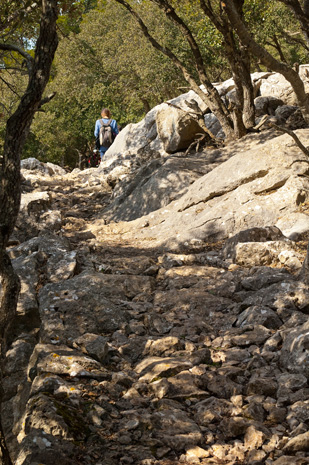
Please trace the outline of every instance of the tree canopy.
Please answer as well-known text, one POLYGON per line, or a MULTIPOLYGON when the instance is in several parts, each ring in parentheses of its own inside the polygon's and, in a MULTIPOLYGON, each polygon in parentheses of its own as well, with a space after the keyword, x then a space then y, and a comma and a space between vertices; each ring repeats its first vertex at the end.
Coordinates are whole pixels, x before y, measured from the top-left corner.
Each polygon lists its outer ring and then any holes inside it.
MULTIPOLYGON (((56 93, 55 97, 46 108, 36 113, 22 157, 34 156, 44 161, 50 161, 74 167, 78 158, 76 153, 87 151, 93 142, 94 121, 98 118, 102 106, 111 108, 113 116, 122 127, 131 122, 137 122, 154 106, 193 87, 197 90, 201 84, 208 86, 226 131, 239 138, 254 123, 254 111, 249 79, 250 72, 269 67, 271 63, 262 61, 255 48, 249 50, 235 17, 231 18, 231 5, 237 6, 237 14, 248 32, 258 45, 279 63, 291 67, 295 62, 304 63, 308 57, 308 43, 306 32, 308 6, 306 1, 290 0, 275 0, 271 2, 264 0, 229 1, 201 0, 162 1, 158 0, 85 0, 71 1, 58 1, 59 15, 57 26, 60 43, 55 58, 46 94, 56 93), (232 76, 235 80, 239 104, 232 109, 225 107, 212 89, 211 83, 226 79, 232 76), (149 34, 159 46, 155 49, 134 17, 124 3, 137 14, 149 34), (171 60, 171 54, 177 59, 171 60)), ((0 27, 3 39, 0 48, 0 143, 2 147, 6 121, 17 107, 19 99, 26 87, 34 53, 34 46, 38 33, 39 3, 28 0, 17 2, 5 0, 0 5, 0 27)))

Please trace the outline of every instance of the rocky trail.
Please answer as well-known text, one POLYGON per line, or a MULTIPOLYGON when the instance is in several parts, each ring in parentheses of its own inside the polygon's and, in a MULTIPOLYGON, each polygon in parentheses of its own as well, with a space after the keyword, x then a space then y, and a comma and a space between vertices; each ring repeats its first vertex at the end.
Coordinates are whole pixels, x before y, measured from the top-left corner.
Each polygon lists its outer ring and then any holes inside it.
MULTIPOLYGON (((20 212, 8 250, 15 269, 22 280, 14 329, 2 369, 1 426, 9 457, 2 457, 2 465, 163 465, 192 464, 301 465, 309 463, 309 291, 301 271, 309 238, 309 173, 307 157, 289 136, 270 128, 251 134, 227 146, 184 155, 184 151, 196 136, 196 122, 187 114, 191 104, 198 104, 211 131, 219 137, 222 132, 217 120, 193 91, 154 107, 139 123, 126 125, 107 153, 99 168, 67 172, 58 166, 33 159, 21 160, 22 195, 20 212)), ((309 131, 296 104, 291 87, 279 74, 266 72, 252 74, 257 121, 267 115, 294 131, 305 147, 309 145, 309 131)), ((220 96, 231 97, 235 91, 232 79, 217 85, 220 96)), ((306 86, 308 65, 299 67, 306 86)))
MULTIPOLYGON (((309 463, 309 364, 307 354, 309 327, 309 291, 293 268, 270 262, 255 266, 241 266, 226 257, 234 241, 192 244, 182 253, 155 247, 150 240, 124 233, 124 224, 105 221, 102 212, 110 201, 112 191, 104 175, 93 169, 75 176, 40 176, 29 171, 23 186, 30 199, 23 206, 41 226, 20 220, 9 252, 22 281, 14 339, 7 353, 1 419, 7 445, 13 465, 27 464, 98 465, 255 464, 284 465, 309 463)), ((281 235, 276 228, 252 228, 248 234, 256 240, 275 239, 281 235)), ((301 260, 305 258, 307 237, 297 243, 297 257, 301 260)))

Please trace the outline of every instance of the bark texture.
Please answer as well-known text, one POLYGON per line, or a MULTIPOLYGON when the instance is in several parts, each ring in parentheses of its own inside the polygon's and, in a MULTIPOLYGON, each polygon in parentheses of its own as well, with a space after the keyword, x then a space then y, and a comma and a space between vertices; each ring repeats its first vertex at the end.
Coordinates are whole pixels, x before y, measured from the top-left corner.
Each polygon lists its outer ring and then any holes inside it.
MULTIPOLYGON (((0 172, 0 272, 2 287, 2 295, 0 311, 0 341, 1 345, 0 358, 4 357, 9 339, 10 329, 13 327, 20 288, 20 280, 15 272, 9 256, 6 251, 9 238, 13 231, 19 211, 21 194, 20 169, 20 156, 35 113, 42 104, 42 96, 49 78, 51 66, 58 43, 56 28, 56 22, 58 14, 56 0, 42 0, 42 14, 40 26, 40 32, 36 47, 34 60, 29 70, 29 83, 17 109, 7 122, 3 154, 1 159, 0 172)), ((1 464, 6 465, 11 465, 11 460, 5 444, 1 426, 0 429, 1 464)), ((2 381, 0 395, 2 399, 2 381)), ((0 377, 2 378, 2 369, 0 377)))
POLYGON ((300 275, 299 274, 299 278, 306 284, 309 285, 309 244, 308 242, 307 252, 305 260, 304 260, 300 275))
POLYGON ((291 67, 284 63, 278 61, 265 49, 255 41, 252 35, 244 23, 237 7, 237 1, 233 0, 226 0, 226 12, 243 45, 255 56, 256 56, 265 67, 281 74, 282 74, 291 85, 294 91, 296 96, 305 121, 309 124, 309 100, 305 90, 303 82, 296 71, 291 67))
MULTIPOLYGON (((236 97, 237 102, 233 109, 234 132, 237 138, 239 138, 246 134, 248 128, 254 127, 255 120, 254 94, 250 71, 250 55, 246 47, 236 41, 232 26, 222 8, 216 12, 213 8, 210 2, 205 3, 205 0, 200 0, 200 5, 202 10, 215 26, 218 31, 222 34, 224 41, 224 51, 232 71, 232 75, 235 83, 236 97)), ((239 7, 241 12, 242 1, 239 7)))
POLYGON ((20 157, 34 114, 41 105, 43 93, 49 78, 51 66, 58 43, 56 28, 57 12, 57 0, 42 0, 42 15, 40 27, 40 33, 37 43, 33 65, 30 73, 28 86, 17 109, 7 122, 5 139, 0 171, 0 275, 2 280, 3 292, 0 311, 0 335, 2 345, 6 334, 15 314, 19 288, 19 280, 15 273, 6 250, 8 241, 13 231, 19 210, 21 193, 20 180, 20 157))
POLYGON ((304 0, 303 5, 298 1, 300 0, 279 0, 280 2, 285 4, 291 10, 298 21, 299 23, 305 39, 307 46, 309 46, 309 2, 308 0, 304 0))
POLYGON ((20 156, 34 115, 40 106, 43 93, 49 78, 51 66, 58 43, 56 28, 57 12, 57 0, 42 0, 42 15, 39 36, 35 52, 35 57, 27 88, 16 111, 7 122, 0 176, 1 187, 0 194, 0 274, 2 279, 3 293, 0 312, 0 337, 3 338, 15 313, 19 288, 19 279, 15 274, 6 250, 9 238, 13 231, 19 210, 21 193, 20 186, 20 156))

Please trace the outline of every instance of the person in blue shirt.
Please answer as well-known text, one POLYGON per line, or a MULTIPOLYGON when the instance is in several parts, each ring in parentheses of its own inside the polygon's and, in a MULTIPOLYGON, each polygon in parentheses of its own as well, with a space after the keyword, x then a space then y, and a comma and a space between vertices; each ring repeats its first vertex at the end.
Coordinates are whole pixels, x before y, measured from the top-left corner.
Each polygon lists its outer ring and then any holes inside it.
POLYGON ((96 147, 99 148, 101 158, 101 162, 105 153, 108 149, 108 147, 101 146, 99 143, 99 135, 102 119, 105 124, 109 122, 110 120, 110 124, 112 131, 114 139, 118 133, 119 135, 119 130, 117 124, 117 122, 113 119, 111 119, 111 113, 109 109, 107 108, 103 108, 101 112, 101 116, 102 118, 97 120, 95 124, 95 128, 94 135, 96 139, 96 147))

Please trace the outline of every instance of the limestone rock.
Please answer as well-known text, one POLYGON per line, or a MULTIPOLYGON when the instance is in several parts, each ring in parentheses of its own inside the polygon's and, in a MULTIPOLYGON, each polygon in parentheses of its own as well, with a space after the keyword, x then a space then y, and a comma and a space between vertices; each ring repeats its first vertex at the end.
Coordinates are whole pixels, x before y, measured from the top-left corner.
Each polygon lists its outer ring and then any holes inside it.
POLYGON ((269 338, 271 334, 271 330, 268 329, 261 325, 255 325, 254 327, 250 326, 245 327, 243 333, 239 335, 231 336, 231 342, 233 345, 244 346, 249 346, 253 344, 260 344, 264 342, 269 338))
POLYGON ((59 211, 53 211, 50 209, 51 205, 51 197, 48 191, 43 192, 22 193, 20 210, 14 231, 14 237, 22 241, 27 240, 34 236, 36 236, 42 231, 59 231, 61 227, 62 223, 61 215, 59 211))
MULTIPOLYGON (((75 338, 86 332, 90 332, 96 334, 105 333, 109 331, 119 329, 121 325, 128 321, 128 315, 126 310, 117 311, 114 304, 109 298, 114 295, 114 282, 109 275, 107 280, 105 275, 98 273, 85 272, 77 276, 59 283, 49 284, 42 289, 39 295, 40 311, 42 319, 42 336, 47 342, 67 341, 67 338, 75 338)), ((123 299, 128 291, 131 296, 133 288, 126 292, 125 277, 117 276, 118 281, 124 282, 123 292, 119 288, 117 299, 122 295, 123 299)), ((138 280, 139 286, 136 293, 140 291, 140 287, 142 280, 138 280)))
POLYGON ((278 397, 284 398, 289 397, 292 393, 302 389, 302 388, 306 387, 307 382, 307 378, 302 374, 298 374, 284 373, 278 377, 278 394, 277 392, 278 397))
MULTIPOLYGON (((291 86, 287 80, 281 75, 277 73, 273 73, 273 74, 267 77, 267 79, 262 79, 262 82, 260 86, 260 92, 262 96, 270 96, 278 98, 282 100, 285 104, 292 105, 296 105, 297 103, 296 98, 291 86)), ((302 67, 302 73, 306 69, 306 65, 302 67)))
POLYGON ((277 241, 261 242, 238 243, 235 247, 234 252, 234 263, 245 266, 251 267, 259 265, 278 265, 281 263, 285 263, 293 269, 300 269, 302 265, 301 262, 301 257, 296 250, 296 246, 291 242, 277 241))
MULTIPOLYGON (((130 223, 130 227, 134 227, 139 237, 145 239, 151 237, 157 245, 164 244, 175 250, 188 246, 195 241, 216 241, 225 239, 244 229, 280 224, 280 229, 285 236, 295 235, 295 220, 300 221, 303 215, 298 209, 298 204, 306 201, 309 185, 306 178, 302 177, 301 173, 306 173, 308 163, 296 162, 305 158, 291 142, 287 135, 283 135, 263 144, 259 148, 236 154, 204 176, 197 180, 181 198, 172 202, 166 207, 157 211, 156 215, 150 214, 143 218, 130 223), (141 228, 145 221, 149 221, 149 227, 141 228), (294 215, 294 225, 290 221, 290 214, 294 215)), ((302 130, 303 141, 308 135, 308 130, 302 130)))
POLYGON ((146 344, 144 351, 144 355, 157 356, 161 356, 169 352, 173 352, 176 350, 183 349, 184 345, 182 341, 176 337, 168 336, 159 339, 153 340, 149 339, 146 344))
POLYGON ((55 164, 49 162, 45 163, 40 162, 40 161, 35 158, 27 158, 29 159, 25 159, 21 160, 20 167, 21 165, 21 170, 33 171, 37 171, 44 175, 49 176, 62 176, 67 174, 66 170, 55 164))
POLYGON ((199 425, 206 426, 212 423, 216 423, 222 420, 227 417, 233 417, 241 413, 241 409, 236 407, 229 401, 224 399, 216 398, 213 395, 212 397, 197 403, 194 408, 196 412, 195 416, 195 420, 199 425))
POLYGON ((257 430, 254 426, 249 426, 246 432, 244 439, 245 443, 245 447, 250 450, 257 449, 261 447, 265 439, 265 436, 262 431, 257 430))
POLYGON ((222 131, 221 125, 219 122, 219 121, 216 116, 212 113, 206 113, 208 114, 204 115, 204 119, 206 126, 211 132, 214 136, 220 138, 218 137, 224 138, 224 135, 222 131))
POLYGON ((200 134, 204 132, 200 127, 196 119, 195 119, 189 114, 172 106, 173 107, 161 108, 156 115, 156 121, 158 136, 163 143, 165 151, 168 153, 174 153, 183 149, 186 149, 195 139, 200 134))
POLYGON ((140 381, 152 381, 159 377, 168 377, 174 375, 187 368, 192 368, 192 363, 181 358, 171 358, 151 357, 145 359, 136 366, 136 370, 140 377, 140 381))
POLYGON ((204 164, 204 158, 197 156, 186 158, 182 158, 175 156, 170 158, 153 160, 132 174, 128 175, 117 184, 113 192, 113 198, 114 200, 104 213, 107 218, 114 220, 131 220, 159 209, 167 205, 172 201, 182 196, 187 190, 189 186, 203 174, 209 171, 210 167, 204 164))
POLYGON ((72 377, 88 377, 98 379, 108 379, 110 376, 100 363, 95 360, 65 346, 60 345, 56 347, 46 344, 38 344, 35 348, 34 352, 32 355, 29 370, 29 375, 33 380, 35 376, 47 373, 53 373, 59 375, 64 375, 72 377))
POLYGON ((239 327, 243 327, 247 325, 254 324, 259 324, 267 328, 276 329, 280 327, 283 323, 274 311, 267 307, 251 306, 253 307, 248 307, 245 311, 240 314, 236 321, 235 326, 239 327))
POLYGON ((230 238, 226 241, 222 250, 223 257, 235 259, 235 248, 239 243, 260 242, 278 241, 280 240, 284 241, 286 239, 280 230, 276 227, 267 227, 263 228, 256 227, 245 230, 243 230, 238 233, 230 238))
MULTIPOLYGON (((278 107, 277 107, 275 111, 275 115, 278 120, 279 124, 281 124, 285 123, 288 118, 296 111, 298 107, 291 105, 282 105, 278 107)), ((298 128, 293 128, 296 129, 300 129, 298 128)))
POLYGON ((305 323, 301 326, 291 330, 286 336, 283 345, 281 353, 280 362, 283 367, 292 373, 296 373, 303 374, 308 377, 309 369, 309 361, 306 347, 308 342, 309 332, 309 327, 308 323, 305 323))
POLYGON ((185 447, 197 445, 200 442, 202 435, 199 428, 194 421, 189 418, 183 411, 171 410, 166 409, 159 412, 155 412, 152 416, 152 421, 156 428, 156 435, 162 442, 175 450, 181 450, 185 447))
POLYGON ((289 440, 287 444, 283 447, 284 452, 291 453, 299 451, 308 451, 309 449, 309 432, 308 432, 301 434, 289 440))
POLYGON ((272 96, 258 96, 260 97, 256 97, 254 101, 256 113, 256 117, 262 116, 266 114, 271 115, 275 115, 276 109, 279 107, 283 106, 284 102, 280 99, 272 96))
POLYGON ((73 346, 80 349, 91 357, 102 363, 106 360, 108 354, 108 350, 107 339, 95 334, 85 333, 74 341, 73 346))
POLYGON ((273 462, 273 465, 304 465, 308 463, 309 463, 309 459, 305 457, 300 457, 284 455, 282 456, 273 462))

